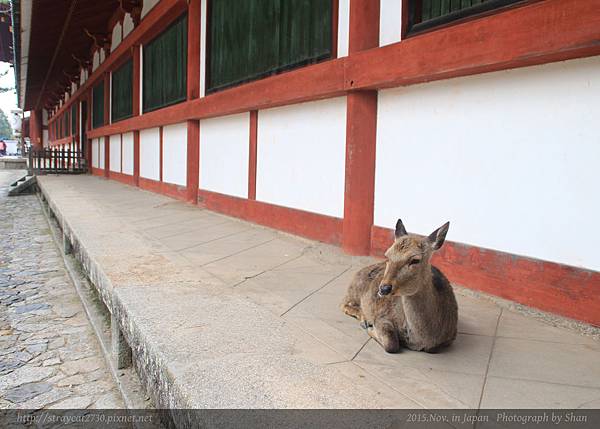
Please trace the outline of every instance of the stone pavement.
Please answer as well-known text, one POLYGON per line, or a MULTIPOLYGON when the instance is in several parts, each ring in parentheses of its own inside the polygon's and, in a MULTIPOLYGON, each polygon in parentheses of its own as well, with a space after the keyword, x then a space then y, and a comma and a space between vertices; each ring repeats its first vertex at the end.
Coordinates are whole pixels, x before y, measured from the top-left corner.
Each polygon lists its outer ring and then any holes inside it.
POLYGON ((530 318, 457 287, 459 307, 459 334, 456 343, 439 355, 406 351, 393 355, 386 354, 360 327, 358 323, 340 312, 339 303, 354 273, 372 259, 348 257, 334 248, 233 219, 115 182, 89 176, 40 178, 40 186, 76 248, 108 305, 121 317, 121 327, 135 351, 145 383, 156 388, 157 403, 201 407, 499 408, 600 408, 600 343, 595 339, 530 318))
POLYGON ((36 196, 7 197, 8 185, 25 173, 18 171, 0 171, 0 205, 1 209, 0 236, 0 408, 38 409, 47 408, 123 408, 123 402, 108 371, 95 336, 89 325, 77 293, 69 280, 36 196))

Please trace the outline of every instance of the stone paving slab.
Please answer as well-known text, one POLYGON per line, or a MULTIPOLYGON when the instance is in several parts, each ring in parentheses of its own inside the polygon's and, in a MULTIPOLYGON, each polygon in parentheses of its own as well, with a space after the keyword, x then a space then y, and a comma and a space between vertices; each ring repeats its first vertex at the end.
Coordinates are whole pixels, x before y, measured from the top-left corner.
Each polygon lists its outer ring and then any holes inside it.
POLYGON ((338 306, 354 273, 373 259, 346 256, 336 248, 283 234, 111 181, 88 176, 40 178, 40 186, 61 223, 78 248, 79 255, 110 309, 119 315, 121 327, 136 353, 142 380, 155 387, 158 405, 201 407, 272 407, 393 408, 597 407, 600 400, 600 342, 569 330, 561 329, 524 316, 456 288, 459 305, 459 337, 445 352, 434 355, 409 351, 390 356, 365 334, 356 321, 342 314, 338 306))
POLYGON ((0 171, 0 203, 2 218, 0 225, 0 408, 38 409, 45 408, 121 408, 125 405, 108 371, 96 338, 86 319, 81 302, 67 275, 36 196, 7 197, 8 185, 24 173, 0 171))

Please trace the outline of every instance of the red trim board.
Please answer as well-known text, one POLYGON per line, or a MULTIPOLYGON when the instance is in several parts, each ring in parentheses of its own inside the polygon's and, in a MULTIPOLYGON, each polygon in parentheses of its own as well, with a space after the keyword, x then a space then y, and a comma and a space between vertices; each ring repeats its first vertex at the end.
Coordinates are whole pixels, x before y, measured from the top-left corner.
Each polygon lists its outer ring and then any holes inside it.
MULTIPOLYGON (((600 273, 575 267, 516 255, 464 244, 446 241, 441 250, 434 255, 433 263, 444 272, 453 283, 472 289, 477 290, 545 311, 600 326, 600 273)), ((393 230, 375 226, 372 229, 371 254, 380 257, 393 241, 393 230)))
POLYGON ((199 205, 208 209, 280 230, 315 240, 333 244, 340 244, 342 235, 342 219, 332 217, 257 201, 240 198, 208 191, 200 189, 198 193, 198 201, 199 205))
MULTIPOLYGON (((481 18, 415 36, 391 45, 352 53, 347 57, 331 60, 242 85, 198 99, 162 109, 91 131, 90 138, 181 122, 191 119, 200 119, 337 96, 356 89, 378 89, 520 67, 600 54, 600 0, 546 0, 503 11, 481 18)), ((142 36, 137 32, 135 38, 128 37, 94 74, 106 71, 113 55, 117 55, 123 44, 139 43, 142 36)), ((149 32, 159 33, 160 28, 145 28, 149 32)), ((173 1, 163 0, 158 6, 173 1)), ((79 96, 77 93, 65 106, 79 96)), ((142 23, 133 33, 143 28, 142 23)))
POLYGON ((135 186, 134 179, 134 177, 130 175, 125 174, 112 171, 110 171, 109 174, 109 179, 113 179, 120 182, 128 185, 135 186))
POLYGON ((144 178, 139 176, 139 188, 162 194, 169 196, 182 201, 187 201, 187 192, 186 188, 178 185, 166 183, 144 178))

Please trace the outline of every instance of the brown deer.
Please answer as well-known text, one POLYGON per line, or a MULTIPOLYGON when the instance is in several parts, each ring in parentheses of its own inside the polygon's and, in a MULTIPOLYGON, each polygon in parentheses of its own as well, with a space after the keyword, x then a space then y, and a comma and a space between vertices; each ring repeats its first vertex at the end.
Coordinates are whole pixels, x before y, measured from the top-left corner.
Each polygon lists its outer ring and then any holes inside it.
POLYGON ((440 227, 427 237, 421 237, 407 232, 400 218, 396 224, 394 244, 385 252, 386 261, 363 268, 355 276, 341 305, 342 310, 347 314, 360 320, 363 327, 388 353, 396 353, 403 346, 413 350, 433 353, 448 345, 457 337, 458 306, 451 286, 444 274, 430 263, 431 254, 443 245, 449 226, 449 222, 440 227))

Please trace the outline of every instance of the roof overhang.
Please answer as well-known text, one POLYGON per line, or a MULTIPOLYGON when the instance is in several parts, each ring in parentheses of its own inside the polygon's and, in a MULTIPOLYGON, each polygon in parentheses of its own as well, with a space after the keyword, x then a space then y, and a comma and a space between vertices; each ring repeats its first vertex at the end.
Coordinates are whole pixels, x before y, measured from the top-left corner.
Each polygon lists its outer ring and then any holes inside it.
POLYGON ((13 8, 17 11, 20 31, 14 35, 19 39, 16 43, 21 47, 14 52, 18 55, 16 67, 19 104, 24 110, 35 110, 55 105, 73 81, 77 81, 81 67, 90 63, 94 47, 105 47, 110 41, 109 21, 121 11, 120 3, 126 4, 132 0, 77 0, 53 1, 12 0, 13 8))

